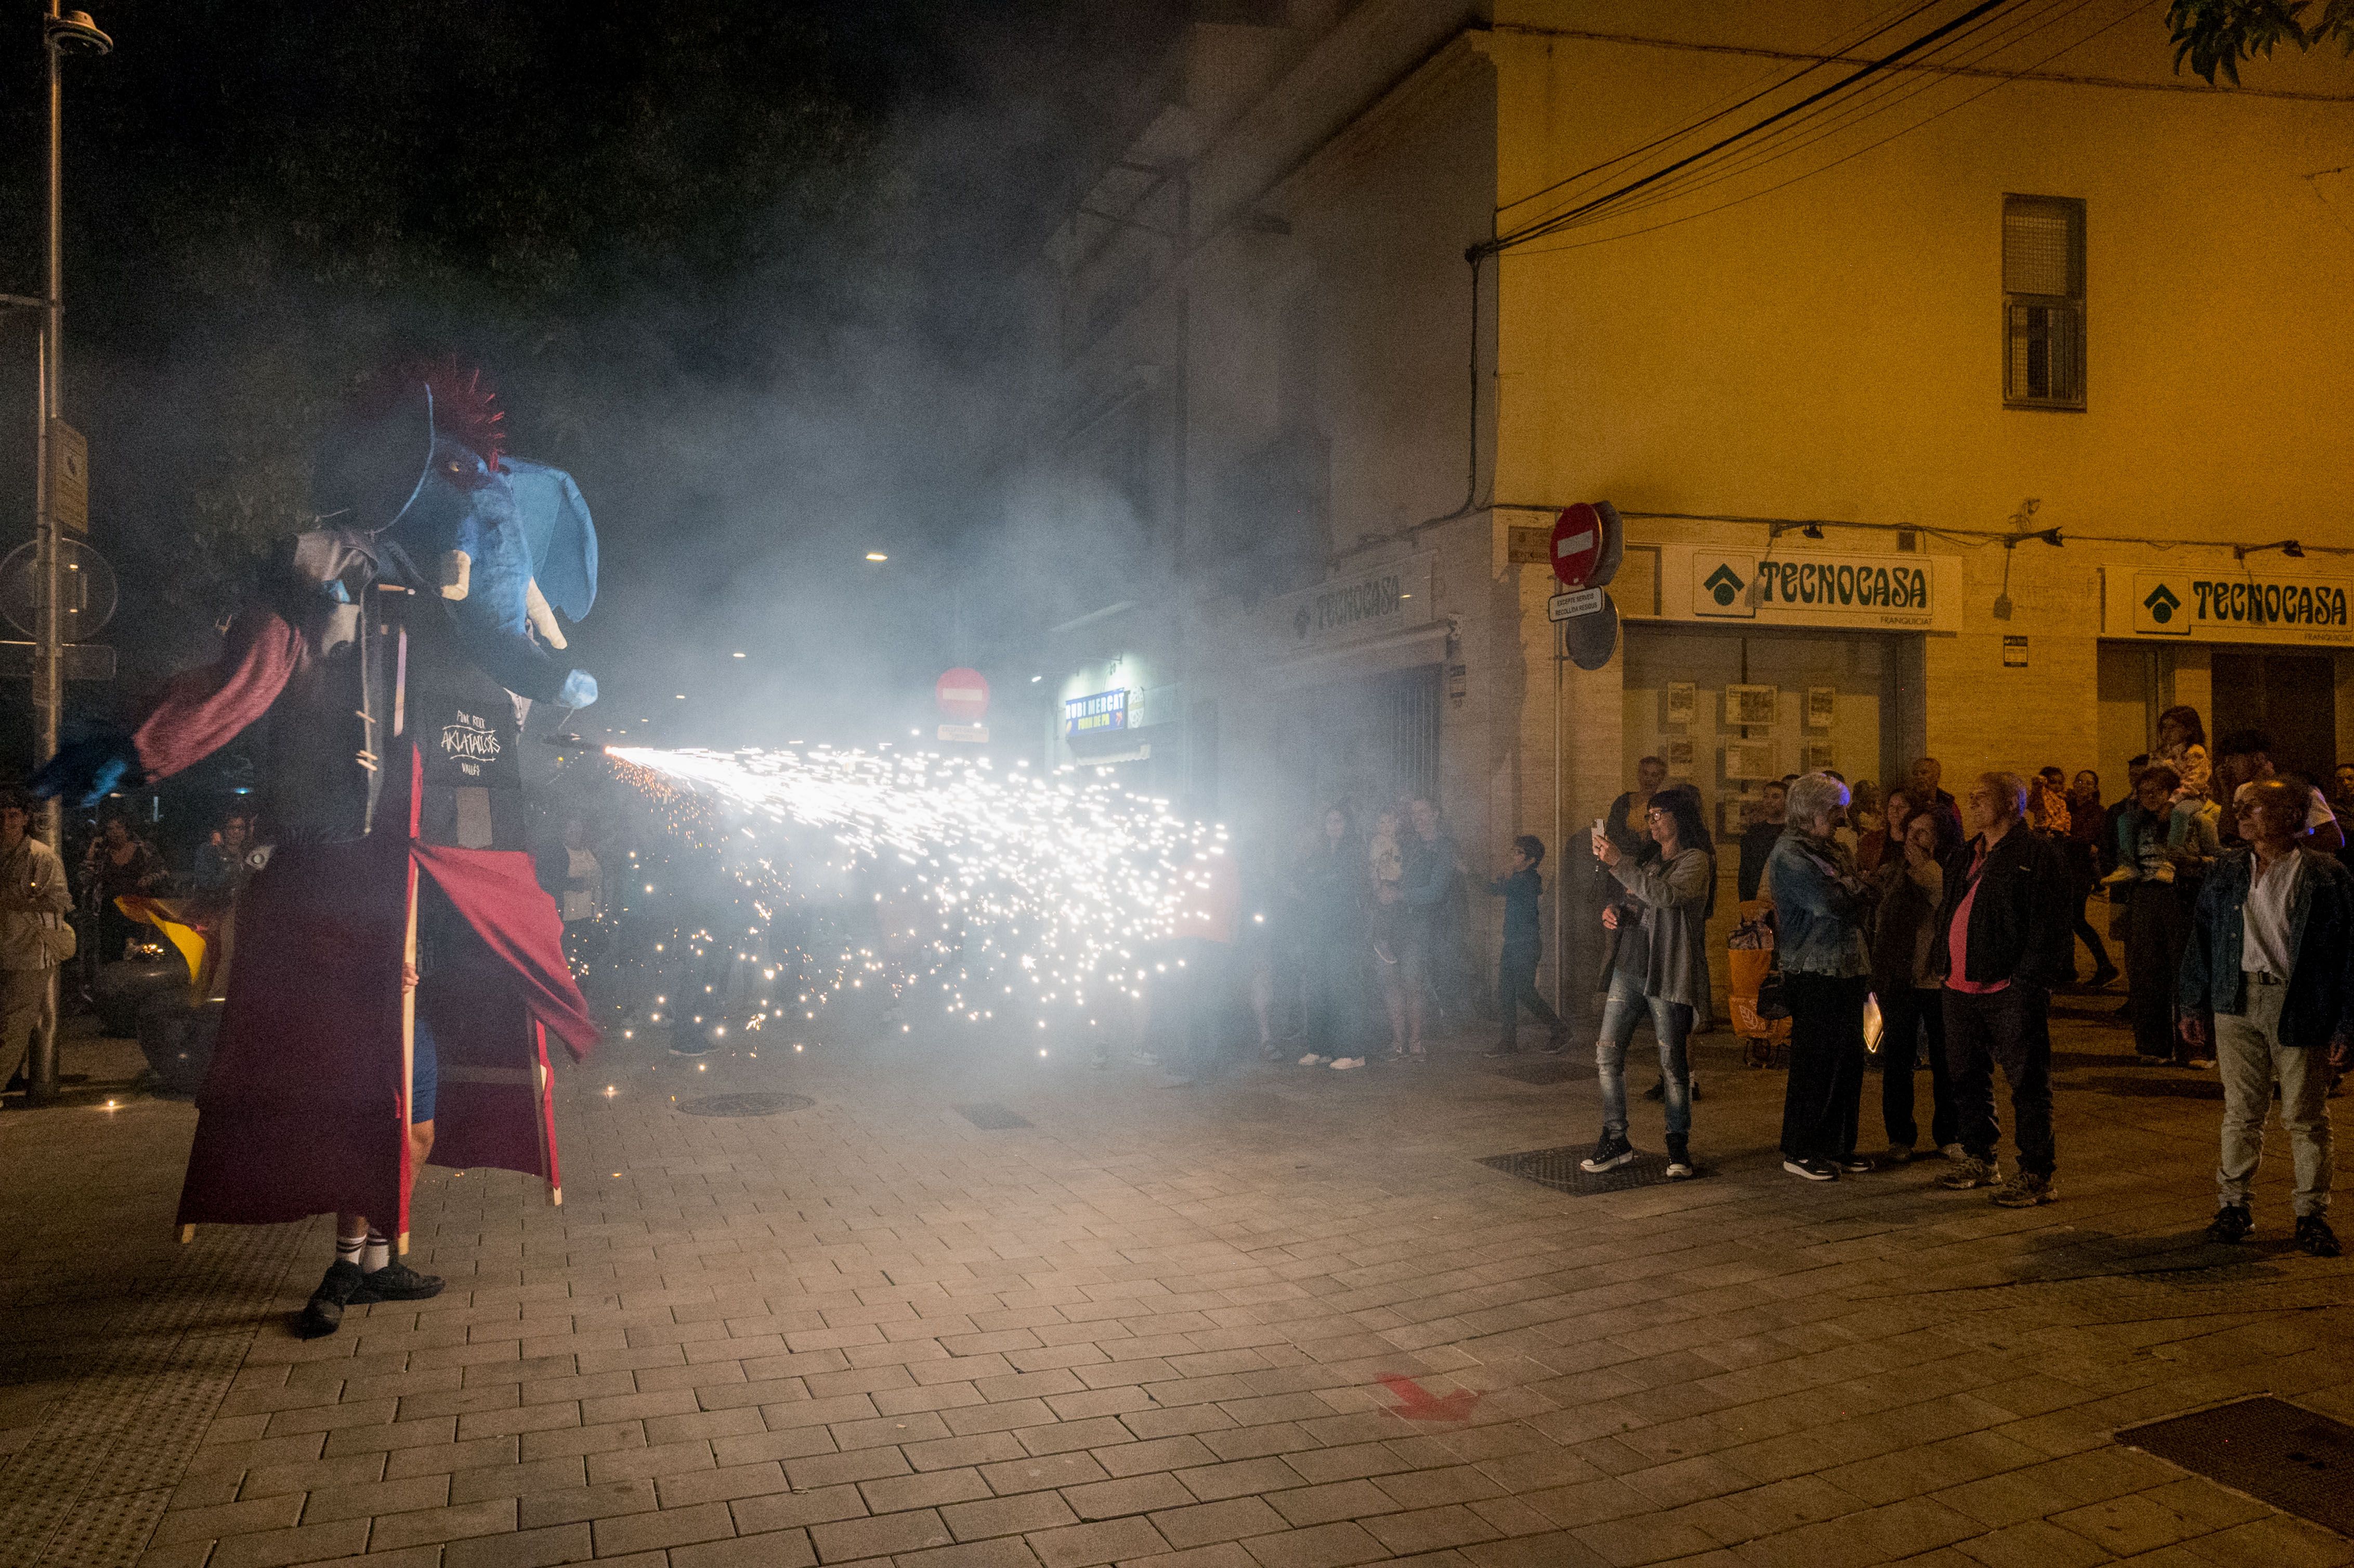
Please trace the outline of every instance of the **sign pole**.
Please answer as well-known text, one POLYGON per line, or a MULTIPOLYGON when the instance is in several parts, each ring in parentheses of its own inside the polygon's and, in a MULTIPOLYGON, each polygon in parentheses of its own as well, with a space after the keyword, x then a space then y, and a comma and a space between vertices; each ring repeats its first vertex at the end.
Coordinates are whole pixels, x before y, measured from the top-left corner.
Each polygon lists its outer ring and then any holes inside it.
MULTIPOLYGON (((60 49, 54 35, 45 37, 47 79, 46 277, 37 374, 41 407, 37 435, 36 493, 38 602, 34 696, 39 725, 37 755, 46 763, 59 748, 62 697, 62 642, 58 611, 61 591, 56 490, 57 424, 62 419, 62 105, 60 49)), ((54 1101, 59 1091, 57 1038, 60 1006, 61 966, 49 966, 41 1022, 32 1035, 27 1066, 29 1103, 54 1101)), ((51 850, 63 857, 61 798, 51 796, 42 806, 42 829, 51 850)), ((48 18, 58 17, 58 0, 49 0, 48 18)))
MULTIPOLYGON (((47 72, 46 281, 37 377, 41 413, 37 435, 36 522, 41 597, 37 623, 35 697, 39 717, 38 757, 44 764, 58 751, 63 690, 63 641, 61 636, 58 463, 62 420, 62 57, 69 49, 105 54, 112 42, 83 12, 63 15, 59 0, 48 0, 43 30, 47 72)), ((59 1001, 59 967, 48 969, 44 1022, 32 1037, 27 1063, 28 1101, 53 1101, 58 1091, 56 1038, 59 1001)), ((62 853, 62 804, 53 796, 43 809, 42 826, 52 850, 62 853)), ((77 484, 86 484, 86 471, 76 475, 77 484)))
POLYGON ((1555 647, 1553 662, 1554 675, 1553 706, 1553 843, 1557 865, 1553 880, 1555 910, 1553 942, 1553 1001, 1556 1016, 1565 1018, 1563 965, 1564 948, 1563 925, 1565 915, 1564 893, 1568 851, 1564 840, 1564 815, 1563 795, 1563 736, 1564 660, 1562 633, 1553 632, 1555 647))

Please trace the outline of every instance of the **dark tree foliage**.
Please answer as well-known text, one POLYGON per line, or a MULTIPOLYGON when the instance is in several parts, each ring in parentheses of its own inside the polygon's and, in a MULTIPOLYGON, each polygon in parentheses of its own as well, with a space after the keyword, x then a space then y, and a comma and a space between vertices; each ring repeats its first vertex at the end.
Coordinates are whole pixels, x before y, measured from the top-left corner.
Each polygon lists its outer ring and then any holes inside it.
POLYGON ((2336 42, 2345 53, 2354 54, 2354 0, 2327 0, 2317 8, 2307 0, 2171 0, 2168 15, 2176 53, 2175 63, 2178 72, 2186 65, 2212 85, 2219 71, 2236 87, 2241 61, 2271 57, 2277 44, 2287 43, 2303 51, 2324 42, 2336 42))

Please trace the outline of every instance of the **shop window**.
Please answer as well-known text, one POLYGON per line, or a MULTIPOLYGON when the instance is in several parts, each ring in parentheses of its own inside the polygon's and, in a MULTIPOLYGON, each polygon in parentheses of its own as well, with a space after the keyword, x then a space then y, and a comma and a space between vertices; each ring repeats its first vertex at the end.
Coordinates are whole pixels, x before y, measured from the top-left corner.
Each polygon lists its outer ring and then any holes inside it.
POLYGON ((2005 403, 2013 407, 2074 409, 2086 407, 2085 204, 2081 200, 2051 196, 2005 196, 2002 228, 2002 265, 2004 295, 2005 403))

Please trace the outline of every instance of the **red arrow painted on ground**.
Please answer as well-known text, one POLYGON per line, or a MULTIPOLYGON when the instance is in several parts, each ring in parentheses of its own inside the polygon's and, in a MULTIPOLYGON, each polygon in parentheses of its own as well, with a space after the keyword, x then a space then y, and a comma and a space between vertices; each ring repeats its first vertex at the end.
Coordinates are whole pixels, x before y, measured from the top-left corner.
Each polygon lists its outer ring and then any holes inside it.
POLYGON ((1390 1414, 1401 1419, 1417 1421, 1459 1421, 1467 1419, 1481 1396, 1478 1391, 1459 1389, 1443 1397, 1434 1396, 1412 1379, 1401 1374, 1383 1374, 1376 1380, 1398 1397, 1398 1404, 1387 1408, 1390 1414))

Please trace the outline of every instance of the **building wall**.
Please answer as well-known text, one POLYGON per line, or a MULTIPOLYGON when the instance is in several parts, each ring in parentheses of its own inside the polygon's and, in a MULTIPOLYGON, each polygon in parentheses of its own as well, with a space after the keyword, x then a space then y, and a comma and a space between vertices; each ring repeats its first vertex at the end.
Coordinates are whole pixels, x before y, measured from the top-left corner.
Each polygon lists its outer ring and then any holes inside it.
MULTIPOLYGON (((2212 715, 2209 647, 2158 641, 2150 683, 2105 649, 2103 575, 2196 563, 2220 577, 2242 571, 2226 546, 2296 536, 2309 546, 2354 546, 2354 429, 2340 415, 2354 387, 2354 317, 2298 302, 2347 298, 2354 275, 2348 214, 2305 175, 2354 161, 2348 103, 2178 90, 2160 18, 2137 13, 2051 69, 2158 84, 2162 90, 1977 78, 1916 81, 1919 96, 1756 174, 1629 219, 1576 229, 1499 260, 1497 500, 1536 506, 1606 497, 1627 512, 1828 520, 1912 527, 1919 552, 1960 558, 1961 603, 1947 629, 1906 636, 1919 686, 1900 715, 1956 779, 1978 768, 2100 767, 2114 796, 2150 704, 2187 701, 2212 715), (2005 193, 2074 196, 2086 202, 2088 399, 2082 413, 2006 408, 2001 380, 2001 208, 2005 193), (2061 526, 2064 547, 1937 535, 1935 529, 2006 530, 2033 497, 2032 527, 2061 526), (1853 158, 1778 190, 1763 187, 1851 151, 1853 158), (2006 638, 2022 638, 2026 666, 2005 663, 2006 638)), ((1499 185, 1511 202, 1796 67, 1757 57, 1568 36, 1567 29, 1787 49, 1812 48, 1868 8, 1789 0, 1733 9, 1522 0, 1500 5, 1487 46, 1497 68, 1499 185)), ((1570 821, 1590 820, 1633 775, 1616 703, 1577 701, 1568 710, 1570 821)), ((1523 755, 1539 757, 1553 725, 1541 613, 1545 568, 1521 567, 1529 682, 1520 727, 1523 755)), ((1767 546, 1765 526, 1638 518, 1632 541, 1767 546)), ((2285 59, 2249 71, 2250 84, 2345 95, 2350 85, 2337 62, 2285 59)), ((1832 529, 1821 545, 1784 535, 1776 549, 1894 554, 1894 533, 1832 529)), ((2354 578, 2344 557, 2274 556, 2266 567, 2354 578)), ((1538 512, 1498 512, 1491 531, 1499 562, 1511 527, 1550 521, 1538 512)), ((2073 35, 2057 33, 1999 65, 2030 64, 2073 35)), ((2345 681, 2321 703, 2354 709, 2345 681)), ((1507 207, 1506 228, 1547 204, 1507 207)), ((1722 786, 1704 757, 1704 793, 1722 786)))

